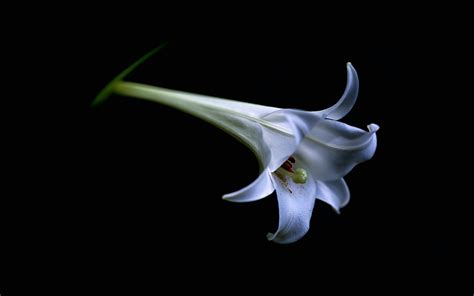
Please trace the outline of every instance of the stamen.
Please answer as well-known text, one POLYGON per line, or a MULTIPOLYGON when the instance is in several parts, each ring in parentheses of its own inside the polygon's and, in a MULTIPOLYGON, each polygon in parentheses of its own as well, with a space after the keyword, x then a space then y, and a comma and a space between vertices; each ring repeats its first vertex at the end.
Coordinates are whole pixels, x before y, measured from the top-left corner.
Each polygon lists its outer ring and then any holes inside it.
POLYGON ((294 193, 293 192, 289 187, 289 186, 287 178, 282 172, 277 170, 277 171, 274 172, 275 174, 281 182, 288 190, 290 193, 294 193))
POLYGON ((293 171, 291 163, 290 163, 287 161, 285 161, 281 167, 287 171, 292 172, 290 173, 294 173, 294 171, 293 171))
POLYGON ((287 159, 292 163, 295 163, 295 158, 291 156, 287 159))

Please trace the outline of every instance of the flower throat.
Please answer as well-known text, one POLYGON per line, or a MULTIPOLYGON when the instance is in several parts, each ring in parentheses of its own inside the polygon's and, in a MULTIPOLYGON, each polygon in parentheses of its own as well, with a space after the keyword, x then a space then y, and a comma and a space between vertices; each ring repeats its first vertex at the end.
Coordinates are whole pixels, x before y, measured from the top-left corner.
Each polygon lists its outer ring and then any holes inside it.
POLYGON ((293 182, 298 184, 302 184, 306 183, 308 176, 306 170, 302 168, 293 168, 293 165, 297 164, 296 163, 296 159, 292 156, 290 156, 280 167, 277 171, 279 173, 283 175, 288 175, 292 178, 293 182))

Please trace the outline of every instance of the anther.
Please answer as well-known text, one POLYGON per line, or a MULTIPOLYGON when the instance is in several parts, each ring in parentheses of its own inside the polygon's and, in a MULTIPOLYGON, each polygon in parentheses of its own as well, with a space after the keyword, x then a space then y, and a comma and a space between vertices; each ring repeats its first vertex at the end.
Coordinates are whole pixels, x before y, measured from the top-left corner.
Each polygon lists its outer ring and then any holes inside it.
POLYGON ((290 163, 287 161, 284 162, 286 163, 283 163, 281 167, 287 171, 288 171, 292 173, 294 173, 294 171, 293 171, 291 163, 290 163))

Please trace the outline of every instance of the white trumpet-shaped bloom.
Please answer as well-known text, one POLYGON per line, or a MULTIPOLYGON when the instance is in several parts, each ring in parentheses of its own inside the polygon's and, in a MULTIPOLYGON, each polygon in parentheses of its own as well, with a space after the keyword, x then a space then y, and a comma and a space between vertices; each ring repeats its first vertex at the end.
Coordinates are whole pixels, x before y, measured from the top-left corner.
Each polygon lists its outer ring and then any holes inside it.
POLYGON ((297 241, 307 233, 316 199, 322 200, 332 206, 337 212, 349 202, 349 190, 343 178, 355 165, 371 158, 376 150, 377 141, 376 137, 377 125, 370 124, 367 131, 347 125, 338 121, 352 109, 358 94, 358 76, 352 65, 347 63, 347 83, 345 91, 337 103, 333 106, 324 110, 311 112, 291 109, 283 109, 189 93, 130 82, 116 81, 109 86, 107 91, 123 95, 154 101, 183 111, 205 120, 227 132, 248 146, 254 153, 259 161, 261 172, 254 182, 237 191, 223 196, 225 200, 236 202, 249 202, 264 198, 276 191, 279 209, 279 225, 276 231, 267 235, 268 239, 278 243, 289 243, 297 241))

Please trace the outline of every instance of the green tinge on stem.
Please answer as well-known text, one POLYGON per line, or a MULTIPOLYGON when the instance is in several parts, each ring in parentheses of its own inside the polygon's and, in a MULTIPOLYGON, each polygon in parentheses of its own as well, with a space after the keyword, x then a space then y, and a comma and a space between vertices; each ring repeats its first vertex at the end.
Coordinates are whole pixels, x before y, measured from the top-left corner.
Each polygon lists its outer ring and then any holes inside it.
POLYGON ((166 42, 161 45, 146 54, 138 60, 124 70, 105 86, 96 97, 90 106, 94 107, 102 103, 114 92, 114 88, 117 82, 121 81, 129 74, 148 59, 151 57, 167 45, 166 42))

